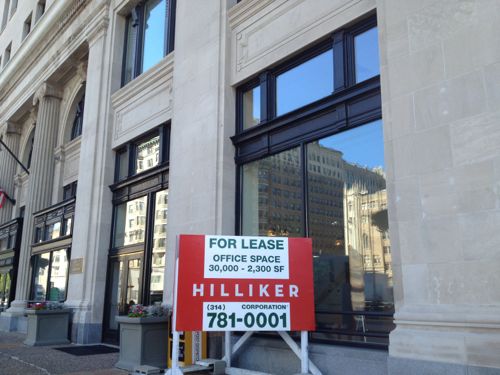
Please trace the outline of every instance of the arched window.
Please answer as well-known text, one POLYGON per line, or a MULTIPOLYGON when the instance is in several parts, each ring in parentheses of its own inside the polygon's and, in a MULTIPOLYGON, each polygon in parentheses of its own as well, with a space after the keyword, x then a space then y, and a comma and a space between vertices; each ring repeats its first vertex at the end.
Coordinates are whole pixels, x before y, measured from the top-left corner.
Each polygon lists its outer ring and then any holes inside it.
POLYGON ((72 140, 76 138, 82 134, 83 117, 84 113, 84 107, 85 95, 83 95, 76 108, 75 117, 73 123, 70 140, 72 140))

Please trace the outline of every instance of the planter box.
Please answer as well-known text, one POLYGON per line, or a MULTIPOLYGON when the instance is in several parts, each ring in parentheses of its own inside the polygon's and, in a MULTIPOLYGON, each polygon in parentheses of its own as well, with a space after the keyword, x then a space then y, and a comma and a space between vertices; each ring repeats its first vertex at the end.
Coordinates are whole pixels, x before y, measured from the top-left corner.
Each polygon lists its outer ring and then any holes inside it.
POLYGON ((39 310, 27 309, 26 313, 28 320, 27 337, 23 344, 31 346, 53 345, 66 344, 71 343, 68 339, 69 323, 71 309, 47 310, 39 310))
POLYGON ((119 360, 115 365, 115 367, 129 371, 133 371, 135 367, 143 365, 148 365, 164 369, 167 367, 168 323, 168 317, 131 318, 120 316, 115 319, 120 325, 120 347, 119 360))

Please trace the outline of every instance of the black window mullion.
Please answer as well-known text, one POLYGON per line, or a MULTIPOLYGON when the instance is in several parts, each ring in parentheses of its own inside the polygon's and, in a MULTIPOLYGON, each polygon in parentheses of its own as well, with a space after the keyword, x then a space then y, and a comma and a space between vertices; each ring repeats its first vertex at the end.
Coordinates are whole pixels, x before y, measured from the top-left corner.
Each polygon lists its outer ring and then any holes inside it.
POLYGON ((49 258, 48 271, 47 277, 46 292, 45 301, 48 301, 50 297, 50 283, 51 279, 52 267, 53 251, 52 251, 48 254, 50 254, 49 258))
POLYGON ((142 288, 142 299, 144 304, 150 304, 150 286, 152 267, 152 251, 154 243, 153 234, 154 236, 154 215, 156 208, 156 193, 148 193, 148 206, 146 212, 146 226, 144 248, 144 255, 142 271, 143 274, 142 279, 143 284, 141 290, 142 288))
MULTIPOLYGON (((260 94, 260 100, 261 120, 260 118, 261 123, 267 122, 273 118, 270 108, 274 100, 272 97, 273 95, 270 89, 270 72, 264 72, 259 76, 260 94)), ((242 105, 243 108, 243 102, 242 105)))
POLYGON ((135 169, 136 155, 136 151, 137 153, 136 147, 134 147, 133 143, 129 143, 127 146, 128 162, 128 170, 127 177, 128 177, 134 174, 135 169))
POLYGON ((345 82, 347 87, 353 86, 356 82, 355 71, 355 58, 354 41, 354 37, 352 33, 345 33, 343 38, 344 42, 344 62, 345 82))
POLYGON ((236 200, 235 205, 236 209, 235 232, 236 235, 242 235, 242 215, 243 209, 242 205, 243 199, 243 188, 242 190, 243 185, 242 181, 243 177, 243 167, 236 163, 236 173, 235 177, 236 181, 236 188, 238 193, 236 195, 236 200))
POLYGON ((334 91, 341 90, 346 88, 346 80, 345 61, 344 38, 344 31, 339 31, 341 32, 334 33, 332 37, 333 41, 333 48, 334 70, 334 75, 333 73, 334 81, 334 91))
POLYGON ((174 50, 175 38, 175 22, 176 4, 176 0, 166 0, 167 7, 166 18, 167 25, 166 29, 165 44, 166 45, 165 50, 165 55, 169 53, 174 50))
POLYGON ((144 3, 141 3, 132 10, 132 20, 135 14, 135 23, 137 28, 136 41, 136 48, 133 79, 138 76, 142 73, 143 50, 144 26, 144 3))
POLYGON ((309 228, 309 212, 308 189, 308 179, 307 156, 307 145, 302 142, 300 146, 301 148, 302 176, 302 182, 303 200, 302 204, 303 216, 303 233, 305 237, 310 237, 309 228))

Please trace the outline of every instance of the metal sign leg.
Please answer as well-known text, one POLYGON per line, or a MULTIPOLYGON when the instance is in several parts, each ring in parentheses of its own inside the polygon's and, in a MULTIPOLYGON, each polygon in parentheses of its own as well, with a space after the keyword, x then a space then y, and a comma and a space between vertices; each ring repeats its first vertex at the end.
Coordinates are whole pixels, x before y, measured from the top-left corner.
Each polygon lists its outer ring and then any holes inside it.
POLYGON ((166 375, 181 375, 183 374, 179 367, 178 361, 179 353, 179 333, 176 329, 177 301, 177 296, 178 274, 178 260, 177 258, 175 269, 174 292, 174 298, 172 322, 172 328, 171 328, 173 336, 172 351, 172 367, 166 371, 166 375))

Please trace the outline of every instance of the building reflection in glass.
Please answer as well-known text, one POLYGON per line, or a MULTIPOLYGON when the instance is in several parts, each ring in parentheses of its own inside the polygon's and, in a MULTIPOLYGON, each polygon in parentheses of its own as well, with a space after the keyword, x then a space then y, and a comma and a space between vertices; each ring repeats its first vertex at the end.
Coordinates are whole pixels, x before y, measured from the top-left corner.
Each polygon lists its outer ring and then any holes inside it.
POLYGON ((390 331, 392 323, 380 322, 355 312, 392 312, 393 304, 391 249, 388 233, 387 198, 383 153, 382 121, 376 122, 306 144, 305 158, 301 157, 300 148, 293 149, 247 164, 243 166, 242 233, 248 235, 302 236, 308 234, 313 240, 315 291, 318 330, 328 331, 346 330, 351 332, 364 331, 390 331), (303 166, 305 166, 307 179, 303 181, 303 166))

